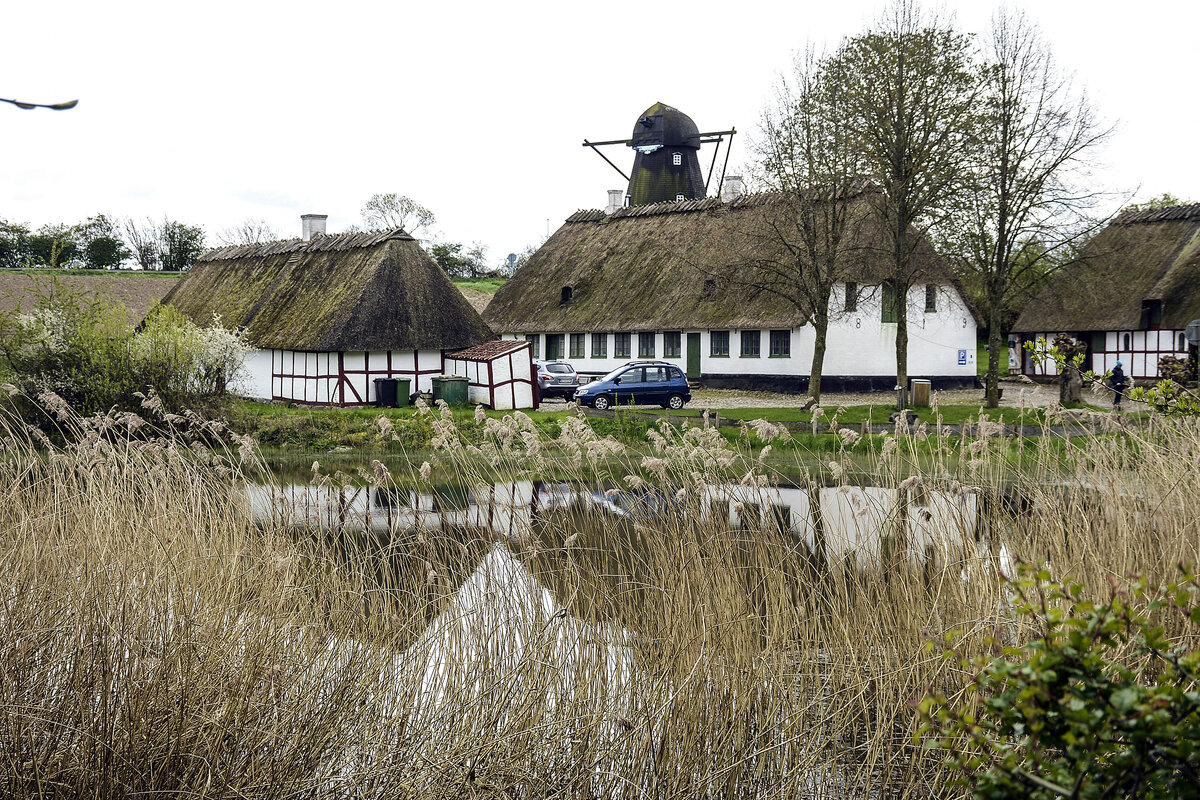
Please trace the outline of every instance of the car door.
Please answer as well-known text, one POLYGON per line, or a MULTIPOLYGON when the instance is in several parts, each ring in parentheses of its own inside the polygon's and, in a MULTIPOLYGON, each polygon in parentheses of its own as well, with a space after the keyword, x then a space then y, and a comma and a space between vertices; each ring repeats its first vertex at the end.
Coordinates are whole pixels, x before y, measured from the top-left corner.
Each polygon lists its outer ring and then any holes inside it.
POLYGON ((665 403, 669 385, 667 381, 668 373, 666 367, 659 366, 645 367, 645 379, 641 394, 638 399, 638 403, 659 405, 665 403))
POLYGON ((615 388, 614 394, 617 404, 624 405, 639 402, 634 398, 642 389, 644 368, 640 367, 628 369, 618 377, 618 382, 615 388))

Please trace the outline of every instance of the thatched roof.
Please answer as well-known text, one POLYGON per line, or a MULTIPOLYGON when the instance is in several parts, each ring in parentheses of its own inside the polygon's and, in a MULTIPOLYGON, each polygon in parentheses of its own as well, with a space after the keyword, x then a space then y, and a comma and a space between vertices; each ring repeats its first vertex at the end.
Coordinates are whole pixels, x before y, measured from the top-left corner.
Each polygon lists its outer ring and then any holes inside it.
POLYGON ((1012 329, 1017 332, 1138 330, 1144 328, 1143 305, 1146 300, 1162 302, 1162 329, 1183 329, 1192 320, 1200 317, 1200 204, 1124 213, 1085 245, 1078 259, 1060 272, 1030 301, 1012 329))
POLYGON ((314 237, 311 241, 291 240, 222 248, 206 252, 188 274, 162 301, 175 306, 199 324, 207 324, 216 312, 226 327, 245 327, 249 341, 259 347, 320 351, 349 351, 419 349, 458 349, 490 340, 494 335, 450 280, 410 235, 399 230, 314 237))
MULTIPOLYGON (((609 214, 599 210, 575 212, 497 293, 483 314, 491 328, 507 333, 542 332, 637 331, 708 328, 789 328, 802 326, 808 318, 785 298, 723 278, 758 259, 778 256, 779 239, 762 233, 762 228, 789 212, 789 201, 778 194, 756 194, 725 203, 715 198, 626 207, 609 214), (562 302, 563 287, 571 287, 570 301, 562 302)), ((853 260, 846 270, 847 279, 878 285, 886 276, 886 244, 879 228, 863 223, 855 242, 853 260)), ((952 283, 947 268, 923 240, 914 257, 921 281, 952 283)))

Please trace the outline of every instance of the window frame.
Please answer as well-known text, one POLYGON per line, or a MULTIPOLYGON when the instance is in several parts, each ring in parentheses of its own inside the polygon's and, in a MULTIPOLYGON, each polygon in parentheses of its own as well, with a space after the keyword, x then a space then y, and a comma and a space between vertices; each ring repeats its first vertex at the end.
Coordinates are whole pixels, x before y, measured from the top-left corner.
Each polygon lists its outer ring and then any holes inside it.
POLYGON ((663 336, 663 358, 682 358, 682 331, 664 331, 663 336))
POLYGON ((886 324, 898 324, 898 310, 897 293, 895 285, 890 281, 885 281, 880 285, 881 299, 881 323, 886 324))
POLYGON ((936 296, 937 298, 937 288, 936 284, 925 284, 925 313, 936 313, 937 309, 936 296))
POLYGON ((683 166, 683 158, 681 152, 676 151, 672 153, 672 166, 683 166))
POLYGON ((632 354, 632 334, 629 332, 619 332, 614 334, 614 358, 630 358, 632 354))
POLYGON ((651 359, 656 357, 655 354, 656 345, 655 341, 656 335, 654 332, 638 332, 638 359, 648 358, 651 359))
POLYGON ((744 330, 740 331, 740 358, 757 358, 761 357, 761 330, 744 330))
POLYGON ((730 357, 730 331, 727 330, 709 331, 710 347, 710 357, 715 358, 726 358, 730 357), (718 351, 717 344, 719 340, 723 341, 723 351, 718 351))
POLYGON ((769 357, 774 358, 791 358, 790 347, 792 330, 788 329, 776 329, 769 332, 769 357))
POLYGON ((591 358, 607 358, 607 352, 608 334, 604 333, 591 333, 591 358))
POLYGON ((585 334, 581 333, 571 333, 569 336, 569 359, 581 359, 585 357, 585 334))
POLYGON ((541 334, 526 334, 523 339, 531 345, 531 358, 540 360, 540 344, 541 334))
POLYGON ((844 283, 845 289, 844 306, 843 310, 847 312, 852 312, 857 311, 858 297, 858 287, 857 282, 852 281, 848 281, 844 283))
POLYGON ((565 355, 565 349, 566 345, 565 338, 565 334, 552 334, 548 333, 546 336, 546 361, 561 360, 565 355), (557 348, 553 347, 557 344, 557 348))

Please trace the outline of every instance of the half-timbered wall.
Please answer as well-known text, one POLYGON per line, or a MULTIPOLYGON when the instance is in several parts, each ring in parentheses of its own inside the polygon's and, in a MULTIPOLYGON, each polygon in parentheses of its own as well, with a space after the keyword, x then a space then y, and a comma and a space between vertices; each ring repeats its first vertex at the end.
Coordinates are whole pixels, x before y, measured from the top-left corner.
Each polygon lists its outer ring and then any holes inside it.
MULTIPOLYGON (((1163 355, 1182 357, 1187 354, 1187 344, 1182 330, 1150 330, 1146 331, 1120 331, 1073 333, 1074 337, 1083 341, 1089 345, 1089 358, 1085 367, 1099 374, 1111 371, 1120 359, 1123 363, 1123 369, 1129 378, 1139 380, 1153 380, 1159 377, 1158 360, 1163 355)), ((1048 358, 1040 364, 1026 351, 1022 356, 1024 374, 1035 376, 1053 376, 1059 374, 1055 362, 1048 358)), ((1043 340, 1052 343, 1056 333, 1023 334, 1023 341, 1034 341, 1043 340)))
POLYGON ((482 404, 498 410, 533 408, 534 399, 531 348, 526 344, 509 352, 484 359, 453 358, 448 356, 446 360, 446 373, 468 377, 468 401, 473 404, 482 404))
POLYGON ((311 351, 271 350, 270 375, 271 399, 317 404, 352 405, 374 404, 375 396, 373 380, 377 378, 406 378, 411 381, 410 391, 431 391, 433 377, 445 373, 442 351, 429 350, 333 352, 311 351))

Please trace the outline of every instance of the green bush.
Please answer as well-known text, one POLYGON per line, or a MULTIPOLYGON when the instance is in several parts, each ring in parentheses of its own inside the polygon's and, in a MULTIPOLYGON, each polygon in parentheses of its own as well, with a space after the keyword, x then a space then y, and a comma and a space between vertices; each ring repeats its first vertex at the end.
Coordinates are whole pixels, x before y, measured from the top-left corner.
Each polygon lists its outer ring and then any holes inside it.
POLYGON ((969 686, 952 702, 932 694, 919 705, 925 747, 943 749, 962 780, 978 798, 1110 798, 1192 798, 1200 796, 1200 652, 1174 642, 1193 641, 1200 630, 1200 607, 1196 577, 1188 570, 1172 585, 1154 589, 1142 578, 1123 586, 1114 581, 1110 596, 1102 603, 1084 599, 1079 586, 1052 581, 1048 572, 1025 568, 1012 584, 1017 615, 1034 626, 1037 636, 1021 646, 1004 648, 1001 655, 985 663, 962 664, 974 672, 969 686), (1175 635, 1168 637, 1158 622, 1170 624, 1175 635))

